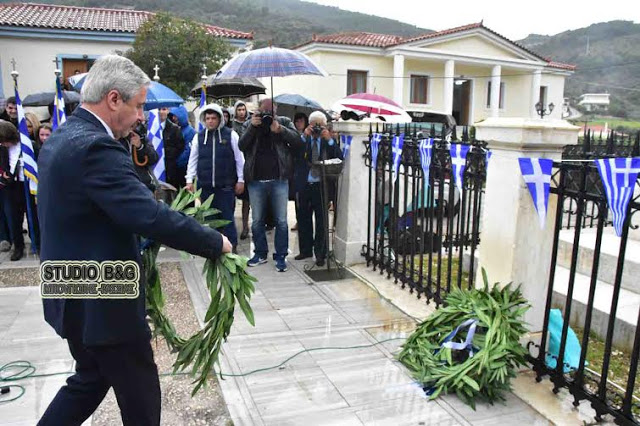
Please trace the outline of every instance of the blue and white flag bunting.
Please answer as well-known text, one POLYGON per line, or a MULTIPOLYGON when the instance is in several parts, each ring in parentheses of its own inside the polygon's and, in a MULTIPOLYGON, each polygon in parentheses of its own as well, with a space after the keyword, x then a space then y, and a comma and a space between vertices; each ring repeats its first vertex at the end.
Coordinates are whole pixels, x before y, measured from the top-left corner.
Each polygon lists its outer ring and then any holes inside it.
POLYGON ((392 140, 393 167, 393 182, 395 183, 399 174, 398 171, 401 160, 402 155, 404 138, 404 134, 400 134, 399 136, 394 136, 392 140))
POLYGON ((488 167, 490 160, 492 156, 492 151, 488 150, 486 150, 486 154, 485 161, 486 169, 488 169, 488 167))
POLYGON ((540 229, 544 228, 547 211, 553 162, 551 159, 537 158, 530 158, 522 157, 518 159, 519 161, 520 169, 524 180, 528 188, 538 214, 540 229))
POLYGON ((342 147, 343 145, 343 160, 346 161, 349 154, 352 141, 353 137, 352 135, 345 135, 341 134, 340 136, 342 147))
POLYGON ((371 149, 371 159, 374 170, 377 168, 377 163, 379 148, 380 143, 382 138, 382 134, 376 133, 372 135, 370 147, 371 149))
MULTIPOLYGON (((199 113, 206 104, 206 87, 203 83, 203 86, 201 92, 199 107, 199 113)), ((198 121, 198 133, 199 133, 205 130, 204 124, 199 120, 198 121)))
POLYGON ((56 75, 56 96, 54 104, 53 114, 52 121, 52 129, 55 130, 61 125, 66 122, 65 104, 62 92, 60 81, 56 75))
POLYGON ((469 145, 459 144, 451 144, 450 153, 454 179, 456 186, 462 195, 463 185, 464 171, 466 167, 466 158, 469 151, 470 147, 469 145))
POLYGON ((423 139, 419 141, 419 149, 421 164, 423 172, 425 185, 427 186, 429 185, 430 171, 430 167, 432 159, 433 139, 431 138, 429 139, 423 139))
POLYGON ((147 139, 152 142, 154 148, 158 154, 158 161, 155 165, 153 171, 155 176, 159 181, 166 182, 166 174, 163 143, 162 132, 158 109, 154 109, 149 112, 147 139))
POLYGON ((38 175, 38 170, 33 147, 32 142, 29 136, 28 129, 21 100, 18 91, 17 87, 15 87, 15 95, 18 114, 18 128, 20 136, 20 141, 21 145, 23 172, 29 183, 29 192, 33 195, 37 195, 38 175))
POLYGON ((640 158, 616 158, 595 160, 596 165, 600 173, 605 190, 609 206, 613 214, 613 223, 617 236, 621 236, 626 217, 627 208, 630 200, 633 195, 638 174, 640 171, 640 158))

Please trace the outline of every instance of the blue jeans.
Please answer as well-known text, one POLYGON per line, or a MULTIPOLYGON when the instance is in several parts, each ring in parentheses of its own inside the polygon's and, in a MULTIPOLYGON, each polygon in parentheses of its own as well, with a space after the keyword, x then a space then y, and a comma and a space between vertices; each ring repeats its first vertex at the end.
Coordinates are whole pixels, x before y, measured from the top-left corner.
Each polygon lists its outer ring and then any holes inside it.
POLYGON ((221 211, 219 215, 218 215, 221 219, 230 221, 231 222, 220 230, 230 241, 233 246, 237 246, 238 237, 234 219, 235 203, 235 193, 233 187, 214 188, 208 187, 202 187, 201 199, 203 203, 205 201, 213 194, 214 198, 211 207, 221 211))
POLYGON ((251 226, 255 248, 253 252, 261 258, 266 258, 268 253, 268 248, 265 231, 265 220, 267 208, 270 204, 273 213, 275 224, 275 250, 274 259, 284 259, 288 254, 288 228, 287 215, 288 193, 288 180, 272 180, 270 181, 253 181, 248 184, 252 214, 252 226, 251 226))

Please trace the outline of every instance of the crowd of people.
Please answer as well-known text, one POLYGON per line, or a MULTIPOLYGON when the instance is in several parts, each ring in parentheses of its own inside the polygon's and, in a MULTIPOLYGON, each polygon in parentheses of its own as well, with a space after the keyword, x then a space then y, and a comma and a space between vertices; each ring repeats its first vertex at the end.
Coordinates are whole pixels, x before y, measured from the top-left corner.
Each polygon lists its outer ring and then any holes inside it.
MULTIPOLYGON (((160 185, 154 171, 158 161, 164 161, 165 181, 177 190, 183 187, 190 191, 201 190, 202 201, 213 195, 213 207, 220 211, 220 217, 230 222, 221 230, 230 240, 236 253, 239 239, 247 239, 251 233, 255 250, 249 262, 249 267, 267 263, 269 250, 265 233, 275 228, 273 259, 277 271, 287 271, 286 258, 289 252, 287 207, 289 201, 295 201, 296 223, 292 230, 299 230, 297 261, 315 256, 317 266, 325 265, 327 255, 325 217, 335 198, 335 182, 329 182, 328 198, 324 199, 318 167, 312 165, 321 160, 343 158, 339 140, 323 112, 317 111, 309 115, 299 112, 290 118, 277 115, 277 105, 269 98, 264 98, 255 109, 241 99, 228 109, 213 102, 200 108, 196 124, 186 107, 160 108, 158 112, 164 156, 160 157, 147 136, 147 119, 137 120, 129 133, 118 140, 128 151, 139 179, 153 193, 160 185), (238 232, 234 219, 237 200, 241 202, 242 229, 238 232)), ((25 179, 22 167, 16 98, 9 98, 0 117, 0 225, 0 251, 12 251, 10 259, 14 261, 23 258, 25 246, 23 226, 28 215, 28 231, 35 247, 39 247, 39 230, 36 197, 24 191, 25 179)), ((26 111, 25 116, 36 159, 42 146, 52 134, 52 125, 40 121, 35 114, 26 111)))

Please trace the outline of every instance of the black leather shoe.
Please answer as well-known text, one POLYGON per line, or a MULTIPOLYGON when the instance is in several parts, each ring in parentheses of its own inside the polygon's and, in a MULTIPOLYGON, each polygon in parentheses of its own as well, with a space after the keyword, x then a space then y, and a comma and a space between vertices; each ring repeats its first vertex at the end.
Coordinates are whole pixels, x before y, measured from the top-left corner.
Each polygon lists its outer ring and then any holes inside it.
POLYGON ((23 257, 24 253, 24 249, 23 248, 21 249, 14 249, 11 255, 10 260, 13 261, 17 261, 21 259, 23 257))
POLYGON ((325 265, 325 260, 324 258, 320 258, 316 260, 316 266, 321 267, 325 265))
POLYGON ((306 255, 301 253, 293 258, 296 260, 303 260, 312 257, 312 255, 306 255))

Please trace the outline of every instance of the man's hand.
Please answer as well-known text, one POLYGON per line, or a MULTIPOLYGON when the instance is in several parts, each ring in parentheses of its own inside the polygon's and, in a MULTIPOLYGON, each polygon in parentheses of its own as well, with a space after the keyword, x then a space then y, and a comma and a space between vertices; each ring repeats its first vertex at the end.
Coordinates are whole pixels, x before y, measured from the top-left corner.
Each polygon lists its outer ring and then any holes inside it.
POLYGON ((259 112, 254 112, 254 113, 251 118, 251 125, 255 127, 259 127, 262 123, 261 117, 259 112))
POLYGON ((329 140, 331 139, 331 135, 328 129, 324 128, 323 129, 321 132, 321 138, 328 141, 329 140))
POLYGON ((312 134, 312 126, 310 125, 309 124, 305 130, 304 129, 304 134, 306 137, 310 137, 312 134))
POLYGON ((137 133, 132 131, 129 136, 129 139, 132 145, 137 149, 138 149, 142 146, 142 142, 140 137, 137 133))
POLYGON ((233 248, 231 243, 227 237, 223 235, 222 236, 223 243, 222 246, 222 253, 231 253, 233 248))
POLYGON ((244 194, 245 187, 244 183, 240 182, 237 182, 235 186, 235 194, 237 195, 241 195, 243 192, 244 194))
POLYGON ((188 191, 192 193, 194 192, 194 187, 193 183, 187 183, 185 187, 187 190, 188 191))
POLYGON ((282 128, 280 124, 274 116, 273 121, 270 127, 271 132, 276 133, 280 133, 282 130, 282 128))

